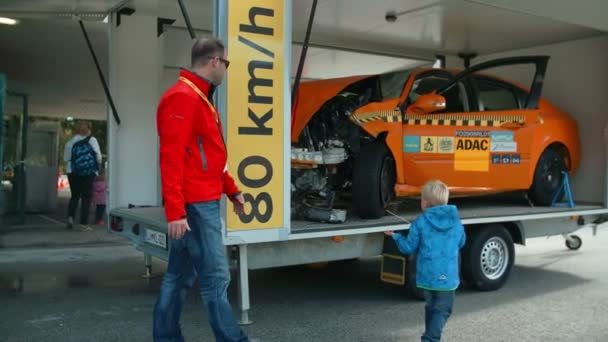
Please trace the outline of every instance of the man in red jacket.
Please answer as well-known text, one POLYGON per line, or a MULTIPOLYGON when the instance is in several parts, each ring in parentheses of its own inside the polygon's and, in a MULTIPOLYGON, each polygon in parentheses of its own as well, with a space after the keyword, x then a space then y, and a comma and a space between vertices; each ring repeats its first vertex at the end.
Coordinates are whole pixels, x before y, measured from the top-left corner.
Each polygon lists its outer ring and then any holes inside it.
POLYGON ((239 214, 243 212, 244 199, 227 170, 227 154, 220 117, 211 101, 215 87, 221 84, 230 62, 226 59, 224 45, 216 39, 202 39, 196 41, 192 48, 192 64, 190 70, 182 70, 176 83, 165 92, 158 105, 157 125, 160 142, 160 166, 162 182, 162 192, 169 235, 171 239, 169 260, 154 311, 154 341, 184 341, 179 322, 182 306, 185 300, 187 288, 191 287, 198 273, 202 300, 208 315, 208 319, 217 341, 247 341, 248 339, 237 324, 227 297, 230 275, 223 242, 220 215, 220 201, 222 194, 226 194, 233 203, 235 212, 239 214))

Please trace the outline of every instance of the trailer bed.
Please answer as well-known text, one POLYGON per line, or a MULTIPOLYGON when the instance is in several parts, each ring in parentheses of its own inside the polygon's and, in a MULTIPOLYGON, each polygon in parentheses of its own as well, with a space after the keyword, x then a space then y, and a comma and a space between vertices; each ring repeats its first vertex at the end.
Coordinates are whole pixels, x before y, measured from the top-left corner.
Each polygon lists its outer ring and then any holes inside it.
MULTIPOLYGON (((508 220, 503 218, 533 215, 543 215, 570 213, 574 215, 579 212, 604 209, 603 203, 590 203, 576 202, 576 206, 572 208, 561 206, 552 207, 544 206, 532 206, 525 196, 514 194, 474 197, 454 199, 449 202, 458 207, 461 219, 466 223, 474 219, 485 219, 500 218, 503 222, 508 220)), ((398 215, 399 218, 388 213, 381 218, 372 220, 359 219, 349 210, 346 222, 340 224, 324 223, 297 220, 292 221, 291 230, 292 234, 319 232, 346 228, 350 229, 367 228, 406 224, 403 220, 413 221, 417 215, 421 214, 420 201, 412 199, 390 203, 388 210, 392 213, 398 215)))
MULTIPOLYGON (((590 203, 576 202, 576 208, 562 207, 533 206, 522 196, 505 195, 501 196, 493 196, 453 199, 450 203, 456 205, 459 209, 461 218, 465 224, 478 220, 491 221, 508 221, 510 216, 514 221, 534 216, 543 215, 551 216, 556 215, 576 215, 581 212, 598 211, 608 211, 601 203, 590 203)), ((411 221, 421 213, 419 200, 415 199, 395 201, 389 205, 390 212, 397 214, 399 218, 387 213, 384 217, 377 219, 360 219, 350 210, 346 222, 339 224, 295 220, 291 221, 291 234, 300 234, 322 232, 329 232, 335 230, 354 230, 367 228, 396 226, 406 224, 403 220, 411 221)), ((151 226, 157 227, 162 231, 166 231, 166 223, 162 207, 138 207, 136 208, 119 208, 112 210, 112 215, 151 226)))

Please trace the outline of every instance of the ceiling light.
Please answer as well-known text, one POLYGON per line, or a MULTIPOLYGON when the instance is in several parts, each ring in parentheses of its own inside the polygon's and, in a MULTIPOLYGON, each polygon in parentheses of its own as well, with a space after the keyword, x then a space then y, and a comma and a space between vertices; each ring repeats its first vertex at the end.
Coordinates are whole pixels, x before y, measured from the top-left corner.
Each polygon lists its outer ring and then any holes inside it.
POLYGON ((9 18, 4 17, 0 17, 0 24, 11 25, 15 25, 19 22, 17 20, 9 18))

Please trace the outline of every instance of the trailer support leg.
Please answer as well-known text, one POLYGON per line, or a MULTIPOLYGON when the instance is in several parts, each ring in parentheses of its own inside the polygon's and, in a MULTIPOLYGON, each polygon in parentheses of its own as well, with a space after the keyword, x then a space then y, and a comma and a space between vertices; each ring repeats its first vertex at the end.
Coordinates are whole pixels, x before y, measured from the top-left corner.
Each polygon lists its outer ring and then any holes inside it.
POLYGON ((250 300, 249 295, 248 263, 247 252, 247 245, 238 245, 238 264, 237 268, 238 276, 238 303, 240 311, 241 317, 239 321, 239 325, 249 325, 254 323, 249 319, 250 300))
POLYGON ((152 277, 152 257, 150 254, 144 253, 144 257, 145 271, 143 278, 147 279, 151 279, 152 277))

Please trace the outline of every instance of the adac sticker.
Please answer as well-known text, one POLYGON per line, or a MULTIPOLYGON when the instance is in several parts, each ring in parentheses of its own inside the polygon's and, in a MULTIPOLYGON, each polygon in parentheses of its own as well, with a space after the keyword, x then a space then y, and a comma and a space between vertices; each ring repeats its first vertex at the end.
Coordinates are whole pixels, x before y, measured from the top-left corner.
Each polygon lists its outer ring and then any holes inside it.
POLYGON ((420 151, 420 137, 418 136, 404 136, 404 142, 403 144, 404 152, 409 153, 419 153, 420 151))
POLYGON ((485 172, 489 171, 490 159, 490 138, 456 138, 455 141, 454 164, 454 169, 457 171, 470 171, 485 172))

